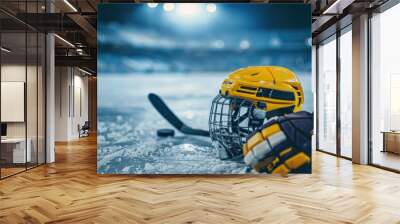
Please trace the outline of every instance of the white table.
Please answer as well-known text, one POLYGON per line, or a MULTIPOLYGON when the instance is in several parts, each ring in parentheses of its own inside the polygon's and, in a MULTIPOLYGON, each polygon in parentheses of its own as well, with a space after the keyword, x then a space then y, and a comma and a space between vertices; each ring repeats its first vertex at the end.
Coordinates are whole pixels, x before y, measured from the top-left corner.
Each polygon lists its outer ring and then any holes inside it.
POLYGON ((13 159, 12 162, 15 163, 22 163, 31 162, 31 139, 29 138, 26 139, 28 144, 27 143, 26 152, 25 149, 25 138, 4 138, 6 139, 1 139, 1 144, 7 146, 5 147, 13 146, 12 151, 13 151, 12 155, 13 159))

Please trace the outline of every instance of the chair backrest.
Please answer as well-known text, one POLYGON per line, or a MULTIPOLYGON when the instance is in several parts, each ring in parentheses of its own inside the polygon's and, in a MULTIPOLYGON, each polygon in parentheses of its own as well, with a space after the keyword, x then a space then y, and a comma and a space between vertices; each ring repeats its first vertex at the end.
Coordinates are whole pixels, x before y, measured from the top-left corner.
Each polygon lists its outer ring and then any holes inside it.
POLYGON ((84 126, 83 124, 82 128, 86 128, 86 129, 90 128, 90 124, 89 121, 85 121, 84 126))

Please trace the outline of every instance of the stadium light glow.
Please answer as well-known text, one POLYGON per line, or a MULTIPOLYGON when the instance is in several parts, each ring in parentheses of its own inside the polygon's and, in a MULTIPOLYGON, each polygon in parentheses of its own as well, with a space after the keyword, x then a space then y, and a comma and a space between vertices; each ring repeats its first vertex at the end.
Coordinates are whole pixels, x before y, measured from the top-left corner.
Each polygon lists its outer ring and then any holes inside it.
MULTIPOLYGON (((218 14, 208 12, 207 8, 207 4, 199 3, 164 3, 163 8, 166 13, 163 15, 166 20, 175 25, 178 30, 180 26, 181 27, 186 27, 185 32, 189 31, 194 31, 200 26, 204 27, 208 25, 211 20, 216 18, 218 14)), ((211 8, 214 6, 210 6, 211 8)))
POLYGON ((201 10, 200 5, 195 3, 181 3, 183 4, 178 4, 177 9, 177 13, 182 16, 196 16, 201 10))
POLYGON ((224 48, 225 44, 223 40, 217 40, 212 43, 212 47, 217 48, 215 49, 220 49, 224 48))
POLYGON ((173 3, 164 3, 163 6, 164 11, 169 12, 173 11, 175 8, 175 4, 173 3))
POLYGON ((246 40, 242 40, 240 43, 240 45, 239 45, 241 49, 245 50, 249 48, 250 46, 250 42, 246 40))
POLYGON ((281 43, 280 39, 277 38, 273 38, 271 41, 271 45, 275 47, 278 47, 282 44, 281 43))
POLYGON ((158 5, 158 3, 147 3, 147 6, 150 8, 156 8, 158 5))
POLYGON ((214 13, 216 10, 217 9, 216 4, 212 3, 210 3, 206 5, 206 8, 207 12, 212 13, 214 13))

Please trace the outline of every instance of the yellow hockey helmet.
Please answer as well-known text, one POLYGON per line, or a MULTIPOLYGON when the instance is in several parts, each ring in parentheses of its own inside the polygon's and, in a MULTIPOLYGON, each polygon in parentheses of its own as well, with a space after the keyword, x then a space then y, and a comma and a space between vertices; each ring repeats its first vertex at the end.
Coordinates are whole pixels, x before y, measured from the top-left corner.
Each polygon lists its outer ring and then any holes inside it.
POLYGON ((222 83, 219 94, 215 97, 212 103, 209 120, 210 135, 219 150, 219 154, 221 158, 230 158, 241 155, 241 149, 248 135, 264 124, 269 118, 300 111, 304 102, 304 96, 303 89, 299 80, 295 73, 286 68, 278 66, 252 66, 239 69, 230 74, 222 83))
POLYGON ((233 97, 241 98, 249 100, 259 104, 260 107, 270 113, 276 110, 286 110, 292 112, 296 112, 302 109, 304 99, 304 95, 302 87, 295 73, 286 68, 277 66, 255 66, 253 67, 248 67, 237 70, 230 74, 222 83, 220 91, 221 95, 227 95, 233 97))

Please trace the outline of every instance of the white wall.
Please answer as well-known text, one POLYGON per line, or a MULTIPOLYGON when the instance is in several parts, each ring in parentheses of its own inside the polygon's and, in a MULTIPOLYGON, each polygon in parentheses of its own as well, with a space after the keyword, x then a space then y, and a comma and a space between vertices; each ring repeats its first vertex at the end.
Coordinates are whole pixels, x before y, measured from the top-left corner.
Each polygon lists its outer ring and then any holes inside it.
POLYGON ((77 137, 79 135, 77 126, 79 125, 77 124, 83 125, 85 121, 88 121, 88 77, 86 76, 81 76, 80 72, 79 75, 75 75, 74 78, 74 93, 75 95, 73 96, 75 101, 74 104, 74 108, 72 108, 73 114, 73 119, 71 120, 72 124, 72 136, 77 137))
POLYGON ((88 77, 84 76, 84 74, 75 68, 69 67, 56 67, 56 80, 55 87, 56 85, 55 100, 55 121, 56 125, 55 138, 56 141, 67 141, 79 138, 78 125, 83 125, 88 119, 88 77))
POLYGON ((69 105, 68 101, 70 96, 68 96, 70 80, 69 73, 69 68, 65 67, 56 67, 55 70, 55 141, 64 141, 68 140, 68 130, 69 126, 68 124, 69 110, 68 112, 69 105))

